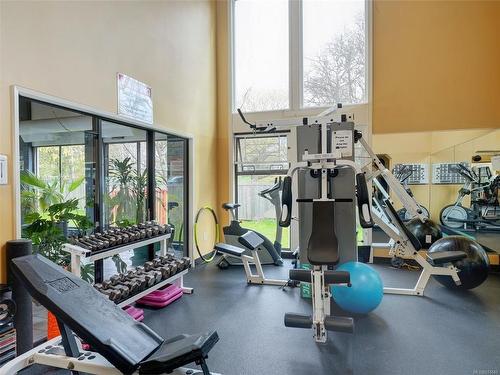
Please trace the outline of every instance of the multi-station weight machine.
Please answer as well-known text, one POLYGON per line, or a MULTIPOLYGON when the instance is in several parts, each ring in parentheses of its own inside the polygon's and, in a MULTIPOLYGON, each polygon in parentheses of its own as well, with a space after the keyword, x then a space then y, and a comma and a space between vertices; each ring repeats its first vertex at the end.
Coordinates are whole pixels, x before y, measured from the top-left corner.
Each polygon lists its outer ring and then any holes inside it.
POLYGON ((293 201, 292 188, 292 178, 297 175, 298 189, 298 218, 300 259, 302 263, 309 263, 313 269, 294 269, 289 271, 290 280, 312 283, 312 315, 289 313, 285 314, 285 325, 289 327, 312 328, 315 340, 319 342, 325 342, 327 338, 327 331, 353 332, 354 326, 353 319, 349 317, 332 316, 330 307, 332 295, 330 289, 331 284, 350 284, 350 276, 348 272, 335 270, 339 262, 357 261, 356 222, 356 205, 361 226, 367 228, 373 225, 370 209, 369 196, 364 174, 354 162, 354 141, 355 137, 354 124, 337 115, 336 109, 323 112, 317 116, 286 120, 278 120, 254 124, 249 123, 240 111, 241 119, 257 132, 271 132, 279 128, 295 128, 297 140, 297 162, 291 164, 288 173, 283 182, 281 226, 289 226, 291 222, 293 201))

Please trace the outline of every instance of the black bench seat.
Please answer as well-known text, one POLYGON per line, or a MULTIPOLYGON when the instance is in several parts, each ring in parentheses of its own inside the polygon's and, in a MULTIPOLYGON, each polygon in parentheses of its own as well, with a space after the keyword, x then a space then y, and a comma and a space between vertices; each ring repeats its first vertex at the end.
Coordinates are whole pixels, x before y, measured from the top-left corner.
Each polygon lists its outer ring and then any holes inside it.
POLYGON ((236 257, 240 257, 244 254, 245 250, 245 249, 235 246, 223 243, 217 243, 215 246, 215 250, 221 253, 226 254, 230 256, 236 257))

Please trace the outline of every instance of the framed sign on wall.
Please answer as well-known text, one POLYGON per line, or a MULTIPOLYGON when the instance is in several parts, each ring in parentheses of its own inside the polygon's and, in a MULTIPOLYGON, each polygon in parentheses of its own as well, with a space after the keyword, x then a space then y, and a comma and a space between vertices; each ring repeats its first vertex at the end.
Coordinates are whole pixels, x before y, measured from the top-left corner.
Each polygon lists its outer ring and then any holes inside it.
POLYGON ((153 124, 153 112, 152 91, 151 87, 146 84, 126 75, 122 73, 117 73, 117 84, 118 114, 124 116, 150 124, 153 124))

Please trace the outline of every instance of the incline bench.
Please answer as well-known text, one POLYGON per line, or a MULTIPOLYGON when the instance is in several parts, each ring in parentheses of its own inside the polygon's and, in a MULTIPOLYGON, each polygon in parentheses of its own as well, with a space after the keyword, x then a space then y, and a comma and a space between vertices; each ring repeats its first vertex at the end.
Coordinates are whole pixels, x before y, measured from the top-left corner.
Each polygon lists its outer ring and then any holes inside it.
POLYGON ((204 375, 210 374, 205 360, 208 353, 219 339, 216 331, 198 335, 181 335, 165 340, 145 325, 136 321, 120 308, 105 298, 89 284, 39 255, 31 255, 14 259, 11 266, 14 275, 21 280, 31 295, 57 318, 62 336, 52 340, 16 358, 0 368, 0 375, 11 375, 35 363, 72 370, 74 374, 80 372, 100 375, 111 374, 162 374, 166 373, 185 374, 195 374, 195 371, 180 367, 193 362, 201 366, 204 375), (84 351, 75 335, 90 345, 92 351, 84 351), (62 348, 58 345, 62 338, 62 348))
POLYGON ((214 248, 218 252, 241 260, 243 264, 248 284, 253 284, 270 285, 296 287, 299 284, 289 280, 269 279, 265 277, 261 262, 258 253, 258 247, 262 245, 264 241, 260 236, 251 230, 250 230, 238 238, 238 242, 244 247, 239 247, 223 243, 217 243, 214 248), (256 274, 252 273, 251 265, 254 265, 256 269, 256 274), (245 253, 246 249, 251 251, 252 256, 246 255, 245 253))

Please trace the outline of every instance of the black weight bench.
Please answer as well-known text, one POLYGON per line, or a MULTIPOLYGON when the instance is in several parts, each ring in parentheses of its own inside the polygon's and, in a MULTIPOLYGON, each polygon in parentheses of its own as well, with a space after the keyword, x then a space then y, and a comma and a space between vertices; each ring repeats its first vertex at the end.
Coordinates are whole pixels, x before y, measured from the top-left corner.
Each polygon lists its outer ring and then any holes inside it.
MULTIPOLYGON (((113 367, 125 374, 142 374, 185 373, 192 370, 178 369, 182 366, 194 362, 201 366, 204 375, 210 374, 205 361, 209 352, 218 341, 217 332, 213 331, 197 335, 182 335, 166 340, 161 337, 145 325, 136 321, 120 308, 105 298, 89 284, 39 255, 32 255, 14 259, 11 265, 14 275, 20 279, 33 297, 56 316, 61 332, 62 341, 66 357, 62 357, 60 367, 95 374, 110 373, 108 368, 113 367), (102 356, 105 360, 100 357, 91 362, 91 356, 83 356, 74 334, 90 345, 95 356, 102 356)), ((19 366, 6 364, 6 369, 0 369, 0 374, 12 374, 19 371, 19 366)), ((34 362, 41 354, 35 351, 32 358, 34 362)))

